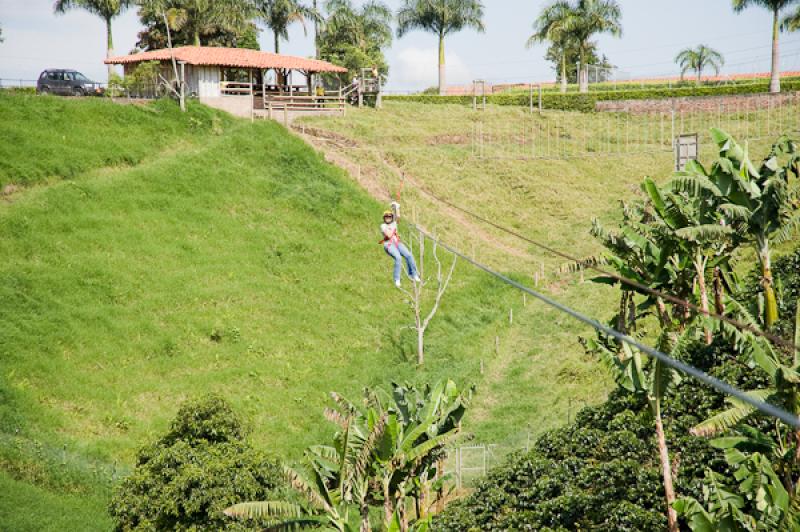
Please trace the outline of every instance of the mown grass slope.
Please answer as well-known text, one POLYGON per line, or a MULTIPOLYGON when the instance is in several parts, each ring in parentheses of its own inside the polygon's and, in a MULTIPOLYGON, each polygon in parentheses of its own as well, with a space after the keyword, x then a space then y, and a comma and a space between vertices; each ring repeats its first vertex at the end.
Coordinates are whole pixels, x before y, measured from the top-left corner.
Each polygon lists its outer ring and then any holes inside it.
POLYGON ((168 102, 158 102, 152 105, 110 105, 107 100, 90 98, 79 101, 51 96, 23 95, 0 91, 0 166, 0 187, 10 184, 29 185, 61 178, 72 178, 88 170, 103 166, 128 166, 138 164, 149 154, 160 151, 167 145, 182 139, 222 132, 232 121, 231 117, 202 106, 192 105, 185 115, 168 102))
MULTIPOLYGON (((553 111, 531 115, 527 108, 489 106, 486 111, 475 111, 466 106, 402 103, 391 101, 380 111, 369 109, 355 110, 340 118, 306 118, 295 126, 340 160, 344 159, 371 189, 385 195, 396 194, 404 175, 403 202, 406 214, 415 213, 422 225, 435 230, 447 241, 501 271, 513 272, 536 288, 535 274, 545 270, 537 288, 575 309, 605 322, 618 306, 618 291, 581 280, 581 274, 563 272, 569 261, 499 231, 433 199, 427 192, 434 194, 548 246, 580 258, 602 254, 602 248, 589 233, 593 218, 612 228, 621 217, 621 203, 639 197, 641 180, 648 175, 661 182, 670 177, 675 163, 669 145, 670 125, 646 116, 632 117, 629 123, 602 113, 590 114, 553 111), (587 146, 597 151, 578 157, 558 156, 587 146), (485 158, 477 157, 476 138, 482 131, 485 158), (646 139, 627 153, 630 138, 646 139), (531 145, 531 131, 537 132, 535 152, 531 145), (550 156, 530 158, 533 153, 550 156)), ((483 393, 479 395, 470 416, 472 430, 487 442, 525 437, 529 426, 532 436, 564 423, 581 405, 601 402, 610 386, 606 373, 584 354, 577 337, 594 335, 564 315, 529 299, 526 308, 514 315, 517 326, 501 337, 498 355, 487 358, 483 393)), ((699 133, 704 162, 716 156, 707 129, 719 124, 739 135, 758 133, 760 138, 750 143, 751 153, 760 158, 774 138, 765 133, 768 124, 777 125, 779 116, 797 116, 797 108, 740 114, 691 114, 692 120, 677 120, 676 130, 699 133)), ((582 278, 587 281, 597 273, 587 270, 582 278)), ((784 119, 788 129, 796 122, 784 119)))
MULTIPOLYGON (((92 159, 68 180, 23 190, 0 205, 0 312, 4 326, 0 327, 0 491, 12 493, 0 497, 0 530, 105 529, 110 524, 104 511, 110 485, 131 468, 135 450, 164 429, 182 400, 209 392, 221 393, 253 424, 253 442, 290 461, 299 457, 305 446, 322 440, 332 430, 321 415, 330 390, 356 396, 362 387, 406 379, 425 381, 447 377, 482 388, 481 361, 492 356, 495 337, 512 331, 507 322, 508 308, 523 305, 517 295, 462 264, 428 333, 427 364, 421 369, 415 368, 408 310, 390 282, 390 264, 377 243, 376 221, 383 207, 365 194, 346 175, 276 123, 229 122, 216 134, 195 135, 191 128, 158 153, 155 146, 133 167, 105 168, 108 159, 92 159)), ((48 106, 58 106, 65 121, 81 126, 96 108, 107 114, 133 112, 109 102, 3 97, 1 114, 16 116, 22 130, 45 126, 48 106)), ((6 166, 21 169, 34 165, 38 144, 32 141, 14 149, 6 166)), ((62 145, 55 157, 82 161, 83 145, 62 145)), ((18 174, 15 183, 35 182, 40 168, 18 174)), ((164 102, 154 107, 162 118, 174 112, 164 102)))

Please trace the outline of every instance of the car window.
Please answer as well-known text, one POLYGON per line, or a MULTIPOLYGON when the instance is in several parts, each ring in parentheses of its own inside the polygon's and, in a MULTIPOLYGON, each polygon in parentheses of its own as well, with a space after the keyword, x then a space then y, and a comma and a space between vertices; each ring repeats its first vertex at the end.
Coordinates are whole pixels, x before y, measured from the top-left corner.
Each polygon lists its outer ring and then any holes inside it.
POLYGON ((48 79, 51 80, 56 81, 60 79, 60 73, 54 72, 49 72, 48 75, 48 79))
POLYGON ((81 82, 88 82, 90 81, 87 77, 80 73, 76 72, 74 74, 73 72, 74 78, 75 80, 81 82))
POLYGON ((71 81, 75 78, 74 77, 73 73, 68 72, 64 72, 63 75, 65 80, 70 81, 71 81))

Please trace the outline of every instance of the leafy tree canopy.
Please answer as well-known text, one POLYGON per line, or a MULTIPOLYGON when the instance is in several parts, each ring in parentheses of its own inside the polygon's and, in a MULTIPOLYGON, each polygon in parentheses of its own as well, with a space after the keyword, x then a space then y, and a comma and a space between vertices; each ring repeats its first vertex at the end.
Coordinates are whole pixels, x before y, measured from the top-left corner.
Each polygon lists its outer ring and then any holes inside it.
POLYGON ((137 48, 145 50, 167 48, 167 36, 164 13, 169 21, 173 46, 198 45, 259 49, 258 38, 258 29, 252 18, 253 12, 250 5, 243 0, 227 0, 220 2, 211 2, 207 0, 166 0, 162 3, 144 3, 137 13, 144 28, 138 35, 137 48))
POLYGON ((373 0, 359 7, 354 5, 351 0, 328 0, 325 5, 328 14, 319 36, 320 55, 322 59, 348 68, 348 74, 339 75, 338 81, 348 83, 352 78, 361 76, 361 68, 376 68, 384 79, 388 76, 389 67, 383 51, 392 44, 392 32, 391 28, 392 12, 386 5, 379 1, 373 0))
POLYGON ((187 403, 180 409, 168 432, 156 441, 140 450, 134 472, 119 485, 112 498, 110 513, 115 520, 117 530, 215 530, 250 529, 251 525, 259 529, 263 523, 233 523, 223 515, 223 509, 244 497, 256 499, 273 497, 284 483, 278 464, 250 446, 245 439, 246 432, 238 417, 224 400, 216 396, 208 396, 199 400, 187 403))

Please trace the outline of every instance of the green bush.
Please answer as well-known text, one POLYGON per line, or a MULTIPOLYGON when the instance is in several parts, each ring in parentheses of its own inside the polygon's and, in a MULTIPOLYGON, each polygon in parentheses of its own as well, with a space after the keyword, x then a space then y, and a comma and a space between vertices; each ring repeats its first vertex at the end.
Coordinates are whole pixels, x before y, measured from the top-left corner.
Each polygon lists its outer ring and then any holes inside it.
MULTIPOLYGON (((529 453, 512 456, 507 463, 491 472, 477 487, 472 495, 453 504, 435 519, 435 529, 446 531, 479 530, 662 530, 666 528, 664 493, 654 433, 654 422, 644 397, 617 388, 601 406, 583 408, 572 425, 546 433, 537 440, 529 453)), ((688 430, 712 413, 723 409, 723 396, 687 377, 665 401, 664 420, 670 451, 679 464, 675 487, 680 495, 701 496, 705 468, 723 472, 726 466, 721 454, 708 445, 707 440, 691 436, 688 430)), ((734 360, 727 346, 695 344, 689 362, 719 378, 747 388, 756 387, 764 376, 748 368, 743 360, 734 360)))
MULTIPOLYGON (((648 88, 600 91, 585 94, 575 93, 559 93, 544 91, 542 98, 542 105, 546 109, 589 112, 594 110, 597 101, 659 99, 689 97, 756 94, 768 92, 768 82, 737 84, 718 86, 699 86, 648 88)), ((472 105, 473 99, 472 95, 444 96, 422 94, 408 96, 392 95, 383 98, 388 101, 397 101, 433 104, 451 104, 472 105)), ((487 95, 487 103, 498 105, 529 106, 529 94, 525 92, 507 92, 487 95)), ((783 91, 792 91, 800 89, 800 81, 783 81, 782 86, 783 91)))
POLYGON ((282 476, 278 464, 252 448, 245 440, 245 431, 238 418, 225 401, 217 396, 208 396, 203 399, 185 404, 180 410, 169 431, 155 443, 144 448, 139 452, 135 471, 116 488, 110 506, 110 512, 116 523, 116 530, 238 530, 249 529, 248 524, 262 529, 264 524, 255 522, 244 524, 230 520, 221 511, 227 507, 242 500, 259 500, 272 499, 283 485, 282 476))

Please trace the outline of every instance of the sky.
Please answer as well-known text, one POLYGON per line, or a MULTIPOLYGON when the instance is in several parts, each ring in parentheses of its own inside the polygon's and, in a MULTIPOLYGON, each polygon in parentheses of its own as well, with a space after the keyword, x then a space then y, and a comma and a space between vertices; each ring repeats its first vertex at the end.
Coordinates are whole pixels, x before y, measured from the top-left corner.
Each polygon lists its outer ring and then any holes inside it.
MULTIPOLYGON (((733 13, 730 0, 619 0, 623 15, 623 37, 603 36, 597 38, 600 50, 619 70, 619 79, 678 75, 673 57, 684 47, 706 44, 722 52, 726 60, 723 74, 769 71, 771 18, 765 9, 751 8, 740 14, 733 13)), ((0 25, 4 42, 0 44, 0 79, 35 80, 44 68, 73 68, 98 81, 106 81, 106 69, 102 62, 105 55, 105 28, 101 19, 79 10, 62 15, 53 15, 51 0, 0 0, 0 25)), ((446 39, 447 84, 469 84, 474 79, 484 79, 493 83, 553 81, 554 75, 551 64, 544 60, 545 45, 526 50, 525 43, 532 31, 532 23, 548 0, 484 0, 486 32, 481 34, 467 29, 446 39)), ((437 80, 437 42, 435 36, 417 31, 395 40, 386 54, 391 67, 387 90, 399 92, 419 90, 435 85, 437 80)), ((134 8, 113 21, 114 47, 119 54, 128 53, 134 46, 140 25, 134 8)), ((800 32, 781 35, 781 70, 800 70, 800 32)), ((300 24, 291 27, 289 42, 282 45, 282 53, 304 56, 313 55, 313 38, 305 35, 300 24)), ((272 34, 266 29, 259 38, 262 49, 271 50, 272 34)), ((384 0, 395 11, 403 0, 384 0)))

